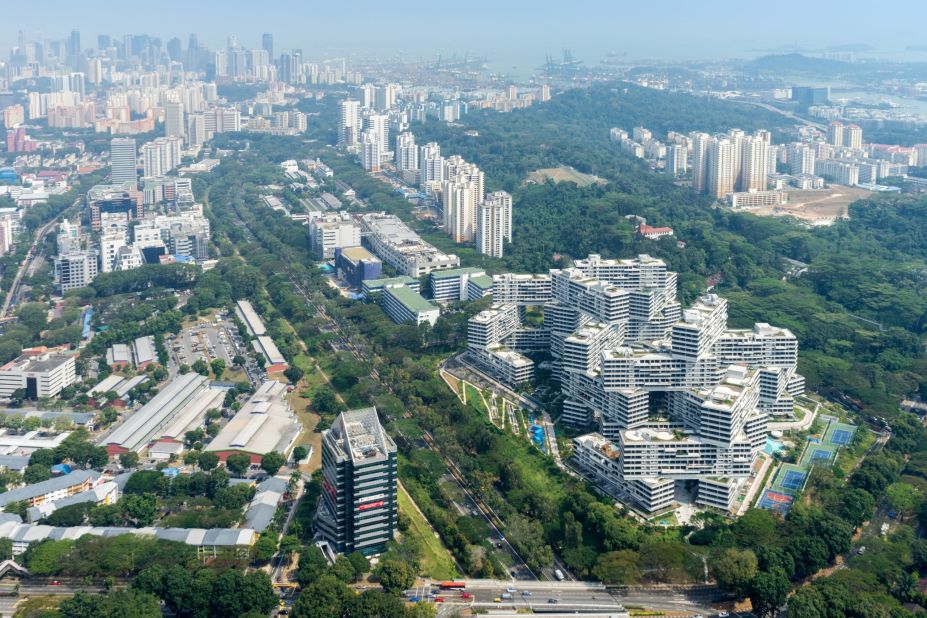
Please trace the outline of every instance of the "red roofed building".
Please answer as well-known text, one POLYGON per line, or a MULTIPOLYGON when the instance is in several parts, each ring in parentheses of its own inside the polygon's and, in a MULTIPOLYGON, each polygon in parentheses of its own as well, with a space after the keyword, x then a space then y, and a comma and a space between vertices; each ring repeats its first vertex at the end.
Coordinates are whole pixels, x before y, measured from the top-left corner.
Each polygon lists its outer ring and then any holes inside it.
POLYGON ((673 236, 674 232, 672 228, 668 227, 656 227, 645 224, 641 224, 638 229, 639 234, 651 240, 657 240, 661 238, 673 236))

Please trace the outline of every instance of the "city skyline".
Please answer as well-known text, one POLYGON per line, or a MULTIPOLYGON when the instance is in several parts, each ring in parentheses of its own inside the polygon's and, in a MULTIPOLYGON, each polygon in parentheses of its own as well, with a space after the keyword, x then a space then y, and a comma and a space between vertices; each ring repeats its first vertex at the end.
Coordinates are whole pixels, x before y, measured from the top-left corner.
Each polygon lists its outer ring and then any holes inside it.
MULTIPOLYGON (((185 43, 189 34, 196 33, 201 44, 217 50, 234 34, 244 48, 261 48, 263 33, 273 34, 275 55, 286 49, 302 48, 306 57, 345 56, 413 59, 430 59, 438 54, 485 55, 494 70, 530 70, 541 65, 546 54, 558 56, 564 48, 572 49, 574 57, 593 65, 610 53, 629 59, 641 58, 688 61, 734 57, 747 58, 788 51, 854 53, 861 56, 898 60, 922 60, 927 52, 920 47, 919 23, 927 16, 927 7, 911 3, 905 20, 899 22, 893 13, 867 13, 864 30, 852 3, 841 3, 837 12, 835 2, 808 4, 792 0, 777 4, 779 14, 800 14, 803 18, 790 20, 787 28, 757 28, 759 15, 730 0, 712 2, 714 10, 673 0, 656 1, 643 6, 603 6, 591 0, 579 0, 568 14, 555 10, 545 11, 543 3, 514 2, 502 5, 479 0, 466 13, 437 7, 426 14, 413 7, 361 2, 368 27, 352 18, 352 10, 330 5, 307 7, 290 0, 276 3, 276 10, 265 17, 250 15, 247 25, 235 20, 236 8, 253 8, 240 2, 224 2, 219 13, 214 1, 191 4, 168 0, 141 23, 130 15, 112 15, 102 0, 89 0, 77 16, 61 9, 37 13, 28 5, 4 7, 5 22, 14 26, 0 34, 0 46, 16 46, 19 30, 25 30, 27 40, 41 34, 48 39, 66 39, 74 29, 81 32, 82 48, 95 47, 97 34, 147 34, 160 37, 163 44, 175 36, 185 43), (178 29, 177 11, 183 11, 183 31, 178 29), (829 26, 824 32, 818 26, 825 17, 829 26), (410 29, 408 37, 396 36, 403 28, 410 29), (453 22, 459 27, 448 29, 446 25, 453 22)), ((66 7, 56 0, 49 7, 66 7)))

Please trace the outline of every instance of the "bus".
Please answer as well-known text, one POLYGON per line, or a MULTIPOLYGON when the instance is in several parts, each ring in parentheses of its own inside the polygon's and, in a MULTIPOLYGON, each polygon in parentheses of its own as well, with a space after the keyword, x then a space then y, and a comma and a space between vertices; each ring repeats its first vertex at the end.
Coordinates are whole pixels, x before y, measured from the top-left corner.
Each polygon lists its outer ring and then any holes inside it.
POLYGON ((440 583, 440 588, 450 590, 463 590, 466 586, 465 582, 459 581, 444 581, 440 583))

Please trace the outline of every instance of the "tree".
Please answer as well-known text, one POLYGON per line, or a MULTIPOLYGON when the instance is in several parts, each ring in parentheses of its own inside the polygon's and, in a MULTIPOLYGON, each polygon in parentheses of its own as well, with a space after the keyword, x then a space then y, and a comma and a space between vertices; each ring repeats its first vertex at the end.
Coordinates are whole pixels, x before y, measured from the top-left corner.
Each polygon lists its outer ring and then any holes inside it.
POLYGON ((917 488, 912 485, 900 482, 896 482, 888 486, 885 491, 886 499, 890 507, 894 510, 898 512, 899 519, 903 519, 905 515, 909 514, 915 510, 922 498, 917 488))
POLYGON ((225 464, 230 471, 237 476, 243 476, 251 466, 251 456, 243 453, 233 453, 227 457, 225 464))
POLYGON ((321 387, 313 393, 311 404, 315 411, 321 415, 335 415, 341 411, 341 406, 334 392, 329 388, 325 387, 321 387))
POLYGON ((204 359, 200 358, 195 361, 192 366, 192 370, 204 376, 208 377, 209 371, 209 367, 204 359))
POLYGON ((236 353, 232 360, 233 365, 240 367, 242 367, 246 364, 246 360, 244 356, 236 353))
POLYGON ((408 588, 414 583, 416 574, 410 565, 404 562, 400 562, 395 560, 386 560, 377 567, 375 574, 379 580, 382 587, 388 593, 397 594, 408 588))
POLYGON ((277 550, 277 543, 273 533, 268 532, 267 534, 262 534, 254 544, 251 549, 251 560, 258 564, 267 564, 273 557, 277 550))
POLYGON ((309 546, 300 552, 299 560, 298 581, 303 587, 307 586, 326 574, 328 566, 327 560, 319 548, 314 544, 309 546))
POLYGON ((298 463, 304 460, 308 455, 308 450, 304 446, 300 445, 293 448, 293 457, 295 462, 298 463))
POLYGON ((369 560, 360 552, 356 550, 347 556, 350 561, 351 562, 358 577, 361 577, 369 571, 369 560))
POLYGON ((200 453, 197 460, 197 464, 200 469, 206 471, 212 470, 216 468, 219 462, 219 457, 214 453, 205 451, 200 453))
POLYGON ((153 495, 131 495, 124 498, 123 510, 129 519, 134 521, 136 527, 141 527, 150 526, 154 521, 157 511, 157 498, 153 495))
POLYGON ((253 356, 254 360, 258 367, 262 367, 262 368, 266 366, 266 358, 263 354, 259 352, 255 352, 253 356))
POLYGON ((262 469, 266 471, 269 475, 274 476, 286 462, 283 456, 275 451, 271 451, 263 456, 260 465, 262 469))
POLYGON ((48 466, 38 464, 28 465, 23 474, 23 480, 28 484, 32 484, 47 480, 51 478, 51 472, 48 466))
POLYGON ((304 372, 298 367, 291 365, 284 371, 284 375, 291 383, 295 385, 303 378, 304 372))
POLYGON ((824 598, 818 590, 813 586, 806 586, 798 588, 788 602, 787 614, 788 618, 828 618, 827 608, 824 598))
POLYGON ((24 557, 24 561, 31 572, 36 575, 41 576, 55 575, 61 571, 68 555, 72 549, 75 542, 68 540, 53 541, 45 540, 29 547, 24 557))
POLYGON ((749 585, 757 572, 757 558, 751 550, 741 550, 730 548, 722 551, 711 560, 711 573, 721 588, 730 592, 739 598, 746 596, 749 591, 749 585))
POLYGON ((841 497, 840 506, 840 516, 854 527, 859 527, 871 516, 875 503, 872 495, 862 489, 856 488, 845 488, 841 497))
POLYGON ((161 618, 162 612, 158 598, 148 593, 137 590, 127 589, 114 591, 102 595, 90 594, 82 592, 75 593, 74 597, 63 600, 58 607, 58 613, 64 618, 161 618))
POLYGON ((226 363, 224 359, 220 358, 215 358, 210 364, 211 369, 216 379, 220 379, 226 368, 226 363))
POLYGON ((184 363, 179 366, 178 371, 180 375, 184 375, 188 374, 191 370, 190 366, 184 363))
POLYGON ((595 577, 605 583, 621 585, 633 585, 638 583, 641 575, 638 567, 639 555, 633 550, 620 550, 601 554, 598 558, 592 572, 595 577))
POLYGON ((28 303, 21 306, 17 311, 17 315, 19 322, 25 326, 31 331, 36 334, 45 329, 47 324, 48 308, 44 303, 28 303))
POLYGON ((124 453, 119 456, 120 465, 124 468, 131 468, 136 466, 139 461, 139 457, 137 453, 133 451, 128 452, 124 453))
POLYGON ((55 464, 54 449, 38 449, 31 454, 29 460, 29 465, 40 464, 49 467, 55 464))
POLYGON ((292 614, 294 618, 341 618, 346 614, 345 610, 347 605, 356 594, 342 582, 330 575, 322 575, 302 590, 294 605, 292 614))
POLYGON ((770 571, 757 573, 750 587, 750 598, 754 613, 761 618, 770 618, 777 615, 779 610, 785 603, 790 587, 790 581, 783 570, 776 568, 770 571))

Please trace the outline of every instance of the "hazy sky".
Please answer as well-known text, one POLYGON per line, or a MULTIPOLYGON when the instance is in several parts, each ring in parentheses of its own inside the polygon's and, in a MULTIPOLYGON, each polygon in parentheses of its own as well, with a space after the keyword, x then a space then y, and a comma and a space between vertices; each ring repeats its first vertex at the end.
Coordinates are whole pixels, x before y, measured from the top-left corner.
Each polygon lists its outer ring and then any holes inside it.
POLYGON ((574 56, 593 64, 611 50, 633 58, 690 59, 759 55, 764 49, 794 46, 811 49, 848 44, 870 44, 876 51, 898 57, 908 45, 926 45, 922 27, 927 21, 927 1, 898 0, 885 7, 860 0, 779 0, 759 3, 746 0, 469 0, 450 2, 427 0, 269 0, 264 2, 233 0, 43 0, 0 0, 0 44, 4 50, 14 43, 21 27, 31 39, 39 31, 47 38, 63 38, 72 29, 81 30, 83 47, 96 47, 96 34, 148 33, 166 40, 177 35, 185 44, 191 31, 197 33, 201 42, 212 48, 224 45, 228 34, 234 33, 245 47, 259 47, 261 32, 274 33, 276 50, 300 46, 309 58, 353 51, 390 57, 400 53, 409 58, 430 57, 440 51, 488 55, 500 65, 540 65, 546 53, 559 55, 564 47, 572 49, 574 56))

